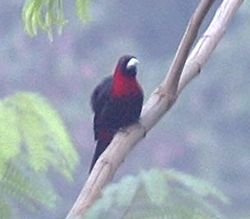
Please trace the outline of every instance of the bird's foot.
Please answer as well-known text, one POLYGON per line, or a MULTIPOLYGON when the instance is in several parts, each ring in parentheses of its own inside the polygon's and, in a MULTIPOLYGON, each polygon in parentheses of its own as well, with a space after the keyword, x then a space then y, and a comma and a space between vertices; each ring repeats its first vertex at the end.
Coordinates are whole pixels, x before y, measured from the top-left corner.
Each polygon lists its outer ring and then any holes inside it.
POLYGON ((129 133, 128 129, 126 128, 128 127, 121 127, 120 129, 119 127, 119 132, 123 132, 121 133, 128 135, 129 133))
MULTIPOLYGON (((138 128, 143 130, 143 137, 146 137, 147 132, 147 128, 139 121, 137 121, 137 122, 132 125, 134 125, 138 127, 138 128)), ((127 127, 122 127, 118 130, 121 132, 127 135, 130 133, 130 129, 127 127)))
MULTIPOLYGON (((135 123, 134 124, 138 129, 142 129, 143 133, 143 137, 146 137, 147 133, 147 128, 142 124, 140 120, 135 123)), ((129 133, 129 130, 125 130, 125 132, 129 133)))

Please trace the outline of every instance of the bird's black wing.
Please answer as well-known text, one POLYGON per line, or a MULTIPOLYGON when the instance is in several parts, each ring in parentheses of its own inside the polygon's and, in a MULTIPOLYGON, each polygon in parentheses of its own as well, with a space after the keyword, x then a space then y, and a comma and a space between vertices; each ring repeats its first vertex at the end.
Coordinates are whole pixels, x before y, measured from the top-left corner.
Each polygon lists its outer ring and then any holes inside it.
POLYGON ((143 104, 144 94, 143 96, 143 91, 141 90, 142 91, 138 93, 136 98, 134 100, 133 98, 133 103, 132 103, 134 107, 134 112, 135 120, 138 120, 140 116, 143 104))
POLYGON ((105 107, 108 103, 109 102, 111 85, 112 81, 112 76, 105 78, 95 89, 92 94, 91 99, 91 103, 92 109, 94 112, 95 113, 94 118, 94 128, 95 140, 98 140, 98 135, 100 131, 102 122, 102 113, 105 109, 105 107))
POLYGON ((112 76, 105 78, 94 90, 91 96, 91 102, 92 110, 96 113, 100 112, 105 104, 105 103, 108 99, 112 81, 112 76))

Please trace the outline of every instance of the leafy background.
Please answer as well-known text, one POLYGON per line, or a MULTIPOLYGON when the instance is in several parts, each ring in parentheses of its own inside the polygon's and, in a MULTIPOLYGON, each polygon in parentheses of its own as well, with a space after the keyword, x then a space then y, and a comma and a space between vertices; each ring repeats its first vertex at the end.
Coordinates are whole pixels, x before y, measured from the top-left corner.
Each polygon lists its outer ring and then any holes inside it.
MULTIPOLYGON (((64 1, 65 16, 69 23, 65 26, 61 35, 54 34, 52 43, 48 38, 47 33, 41 33, 32 39, 25 33, 21 17, 23 2, 10 0, 0 2, 0 34, 1 38, 0 51, 0 93, 2 101, 20 91, 33 92, 43 95, 56 110, 62 118, 81 159, 72 184, 50 169, 49 176, 56 191, 60 195, 61 199, 54 210, 31 213, 19 206, 14 205, 21 214, 18 218, 63 218, 77 196, 86 177, 94 147, 92 128, 92 116, 89 104, 89 97, 93 88, 101 78, 111 73, 115 63, 120 56, 127 53, 136 55, 141 63, 138 77, 145 90, 146 99, 155 86, 162 80, 173 56, 188 19, 198 2, 194 0, 190 1, 158 0, 157 4, 153 1, 148 0, 138 1, 129 0, 125 1, 111 0, 105 2, 98 0, 90 2, 90 17, 87 23, 82 24, 77 17, 75 11, 75 5, 70 1, 64 1)), ((153 167, 174 168, 186 173, 196 176, 214 185, 230 197, 231 204, 223 206, 223 213, 229 218, 246 217, 250 215, 249 207, 250 203, 250 158, 249 140, 250 126, 249 72, 250 30, 249 24, 250 14, 250 2, 245 1, 231 25, 227 33, 199 77, 187 88, 170 112, 147 136, 129 156, 118 172, 115 181, 119 180, 122 175, 139 173, 141 169, 149 169, 153 167)), ((212 17, 212 11, 206 21, 212 17)), ((37 178, 33 177, 35 183, 37 178)))
POLYGON ((196 219, 223 218, 222 216, 214 204, 208 201, 208 197, 212 198, 225 204, 229 202, 228 198, 212 186, 202 180, 186 174, 171 169, 167 170, 161 170, 151 169, 147 171, 142 171, 136 176, 127 175, 118 183, 112 183, 105 188, 103 195, 87 212, 83 218, 87 219, 106 218, 115 218, 134 219, 145 218, 149 219, 158 218, 169 218, 173 219, 190 218, 196 219))

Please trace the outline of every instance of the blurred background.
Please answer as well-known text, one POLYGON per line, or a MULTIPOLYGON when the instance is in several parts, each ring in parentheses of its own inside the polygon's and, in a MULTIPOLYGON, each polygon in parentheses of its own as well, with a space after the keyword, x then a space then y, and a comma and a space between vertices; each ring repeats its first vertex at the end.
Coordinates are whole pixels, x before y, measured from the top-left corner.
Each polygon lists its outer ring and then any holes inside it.
MULTIPOLYGON (((189 19, 199 0, 160 0, 156 1, 146 0, 135 1, 131 0, 122 1, 116 0, 103 1, 97 0, 91 2, 90 15, 90 20, 83 25, 76 16, 74 5, 72 1, 65 2, 65 13, 69 23, 65 28, 60 36, 56 34, 52 43, 45 33, 40 33, 37 37, 31 38, 24 32, 21 17, 21 12, 24 1, 9 0, 0 2, 0 92, 1 98, 14 94, 19 91, 28 91, 40 93, 54 106, 63 119, 81 158, 81 162, 77 169, 73 183, 69 183, 59 176, 53 176, 51 179, 62 199, 54 211, 47 213, 43 211, 32 214, 24 211, 20 218, 37 218, 58 219, 63 218, 71 207, 88 175, 87 173, 95 146, 92 128, 92 114, 89 103, 89 99, 92 91, 102 78, 112 73, 115 65, 120 56, 127 54, 135 55, 140 61, 138 78, 144 88, 146 99, 164 77, 189 19)), ((249 59, 250 55, 250 5, 249 1, 245 1, 230 26, 226 34, 211 57, 199 76, 187 87, 171 110, 129 155, 116 174, 115 181, 128 174, 137 174, 141 169, 160 168, 175 168, 186 173, 200 177, 224 192, 231 200, 231 204, 222 208, 228 218, 238 218, 250 215, 250 95, 249 59)), ((202 30, 206 28, 217 6, 222 1, 217 1, 207 18, 202 30)))

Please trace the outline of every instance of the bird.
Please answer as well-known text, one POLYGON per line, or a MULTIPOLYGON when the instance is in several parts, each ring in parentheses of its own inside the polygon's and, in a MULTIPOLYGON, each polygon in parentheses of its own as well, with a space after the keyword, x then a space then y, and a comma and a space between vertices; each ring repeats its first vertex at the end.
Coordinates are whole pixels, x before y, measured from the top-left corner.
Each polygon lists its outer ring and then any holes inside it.
POLYGON ((135 56, 129 55, 124 55, 119 59, 112 75, 105 78, 96 86, 91 96, 91 106, 94 113, 93 126, 94 132, 94 136, 96 143, 96 147, 89 171, 90 173, 100 155, 101 155, 110 143, 115 135, 119 130, 124 128, 139 121, 143 103, 144 96, 142 87, 138 82, 136 78, 137 72, 138 60, 135 56))

